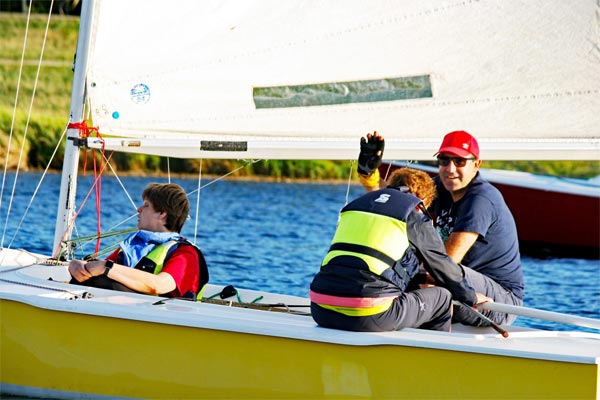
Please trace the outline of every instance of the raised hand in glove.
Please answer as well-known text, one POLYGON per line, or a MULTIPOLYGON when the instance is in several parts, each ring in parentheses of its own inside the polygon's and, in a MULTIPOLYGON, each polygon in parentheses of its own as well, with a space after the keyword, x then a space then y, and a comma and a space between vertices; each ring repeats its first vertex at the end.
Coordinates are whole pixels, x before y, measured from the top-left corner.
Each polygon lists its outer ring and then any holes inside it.
POLYGON ((383 136, 378 135, 376 131, 371 134, 367 134, 367 137, 361 137, 360 152, 358 162, 357 172, 362 175, 369 176, 381 165, 385 142, 383 136))

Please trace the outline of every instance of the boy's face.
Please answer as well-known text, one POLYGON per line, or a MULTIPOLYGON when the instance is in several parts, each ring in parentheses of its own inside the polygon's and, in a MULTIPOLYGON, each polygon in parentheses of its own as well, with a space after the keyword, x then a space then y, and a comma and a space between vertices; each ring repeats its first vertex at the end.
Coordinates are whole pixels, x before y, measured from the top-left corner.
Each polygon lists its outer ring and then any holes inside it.
POLYGON ((137 209, 138 215, 138 221, 137 228, 140 230, 144 230, 156 232, 163 232, 168 230, 165 228, 166 212, 159 212, 155 210, 153 205, 149 200, 144 200, 143 204, 137 209))

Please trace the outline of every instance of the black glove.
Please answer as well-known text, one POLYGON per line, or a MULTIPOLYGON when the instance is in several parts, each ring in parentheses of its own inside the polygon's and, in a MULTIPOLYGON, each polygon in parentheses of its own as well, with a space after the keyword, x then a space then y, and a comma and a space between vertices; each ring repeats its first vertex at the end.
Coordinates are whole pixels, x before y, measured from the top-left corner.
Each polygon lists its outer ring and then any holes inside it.
POLYGON ((365 137, 361 137, 361 142, 360 146, 361 148, 358 160, 357 170, 359 174, 367 176, 371 175, 375 169, 376 169, 381 165, 382 161, 383 152, 385 144, 383 137, 375 135, 369 137, 368 135, 366 140, 365 137))

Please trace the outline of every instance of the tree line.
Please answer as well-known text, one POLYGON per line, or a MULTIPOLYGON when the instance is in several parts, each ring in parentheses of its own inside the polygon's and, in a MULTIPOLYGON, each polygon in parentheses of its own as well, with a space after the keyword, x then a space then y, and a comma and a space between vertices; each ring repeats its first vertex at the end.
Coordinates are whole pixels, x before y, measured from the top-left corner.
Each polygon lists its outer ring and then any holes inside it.
POLYGON ((38 14, 47 14, 52 6, 52 14, 69 15, 79 16, 81 12, 81 0, 35 0, 0 0, 0 12, 28 13, 31 8, 31 13, 38 14))

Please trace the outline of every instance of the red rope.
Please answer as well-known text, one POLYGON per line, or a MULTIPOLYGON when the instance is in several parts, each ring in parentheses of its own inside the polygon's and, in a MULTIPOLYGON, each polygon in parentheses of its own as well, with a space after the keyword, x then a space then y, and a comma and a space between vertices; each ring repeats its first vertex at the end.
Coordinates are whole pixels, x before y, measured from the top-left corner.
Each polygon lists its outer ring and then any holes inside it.
MULTIPOLYGON (((96 164, 96 157, 92 156, 93 160, 94 168, 94 178, 97 183, 95 187, 96 212, 97 214, 97 238, 95 250, 95 256, 96 258, 100 247, 101 222, 100 224, 101 212, 100 214, 101 206, 101 175, 103 167, 99 174, 98 167, 96 164)), ((102 168, 102 163, 103 157, 100 160, 100 165, 102 168)), ((103 149, 101 158, 104 154, 104 149, 103 149)))
POLYGON ((70 129, 78 129, 81 138, 85 138, 89 137, 92 132, 94 132, 98 133, 98 128, 96 127, 89 127, 87 126, 87 122, 84 120, 80 122, 72 122, 68 124, 67 128, 70 129))
MULTIPOLYGON (((102 163, 105 157, 104 141, 100 155, 100 162, 98 166, 94 153, 89 153, 87 149, 85 151, 85 158, 83 170, 83 175, 86 175, 88 156, 91 155, 93 164, 94 182, 93 186, 88 193, 80 207, 80 211, 89 197, 91 190, 94 190, 96 203, 97 225, 97 240, 95 248, 96 257, 100 249, 101 235, 101 180, 102 174, 112 154, 109 157, 106 164, 102 163)), ((86 120, 79 122, 73 122, 68 124, 68 129, 78 129, 80 138, 87 138, 94 132, 98 138, 102 139, 97 127, 88 127, 86 120)), ((79 212, 74 216, 77 217, 79 212)))
MULTIPOLYGON (((88 138, 94 131, 97 137, 101 138, 97 127, 88 127, 87 122, 84 120, 79 122, 72 122, 68 124, 67 129, 77 129, 79 132, 79 138, 83 139, 88 138)), ((83 169, 83 175, 86 175, 88 160, 89 153, 86 148, 85 153, 83 169)), ((104 155, 104 146, 101 153, 104 155)))

